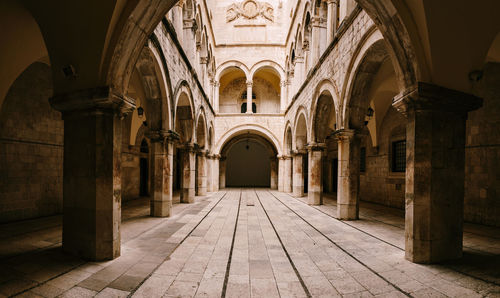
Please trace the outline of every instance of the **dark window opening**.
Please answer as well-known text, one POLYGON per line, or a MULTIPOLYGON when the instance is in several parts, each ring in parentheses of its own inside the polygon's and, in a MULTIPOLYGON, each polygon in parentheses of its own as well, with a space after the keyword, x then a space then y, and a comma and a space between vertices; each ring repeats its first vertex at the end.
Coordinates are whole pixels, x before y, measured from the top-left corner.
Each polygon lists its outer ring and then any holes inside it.
MULTIPOLYGON (((241 108, 241 113, 246 113, 247 111, 247 103, 245 102, 246 103, 242 103, 241 108)), ((257 113, 256 103, 252 103, 252 111, 253 113, 257 113)))
POLYGON ((366 147, 362 147, 360 151, 360 172, 366 172, 366 147))
POLYGON ((149 153, 148 143, 147 143, 146 139, 143 139, 140 146, 140 152, 143 153, 149 153))
POLYGON ((406 141, 404 140, 400 140, 402 141, 397 141, 392 143, 392 172, 405 172, 406 168, 406 141))

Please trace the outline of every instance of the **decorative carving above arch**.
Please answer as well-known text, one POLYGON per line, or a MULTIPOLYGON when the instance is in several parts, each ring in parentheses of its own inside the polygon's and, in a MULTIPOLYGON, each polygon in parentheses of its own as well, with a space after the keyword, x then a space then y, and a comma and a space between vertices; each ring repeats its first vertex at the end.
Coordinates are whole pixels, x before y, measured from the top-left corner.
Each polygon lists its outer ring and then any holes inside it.
POLYGON ((227 7, 226 12, 226 22, 228 23, 233 21, 241 17, 245 19, 251 20, 255 19, 260 16, 274 23, 274 9, 272 5, 266 2, 262 2, 253 0, 247 0, 240 3, 234 3, 227 7))

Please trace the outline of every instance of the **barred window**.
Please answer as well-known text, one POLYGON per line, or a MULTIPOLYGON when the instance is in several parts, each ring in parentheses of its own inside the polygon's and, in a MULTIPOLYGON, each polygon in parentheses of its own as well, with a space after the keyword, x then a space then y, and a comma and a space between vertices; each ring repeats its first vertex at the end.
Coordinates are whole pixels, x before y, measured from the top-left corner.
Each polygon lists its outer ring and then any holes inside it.
POLYGON ((402 141, 397 141, 392 143, 392 172, 405 172, 406 168, 406 141, 404 140, 400 140, 402 141))
POLYGON ((360 172, 365 172, 366 170, 366 148, 364 147, 362 147, 360 151, 360 172))

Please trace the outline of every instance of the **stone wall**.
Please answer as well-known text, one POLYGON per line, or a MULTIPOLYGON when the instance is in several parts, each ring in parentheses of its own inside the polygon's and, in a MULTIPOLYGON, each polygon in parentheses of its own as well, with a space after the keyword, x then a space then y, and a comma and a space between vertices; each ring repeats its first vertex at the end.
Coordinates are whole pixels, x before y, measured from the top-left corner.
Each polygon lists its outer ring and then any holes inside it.
POLYGON ((466 221, 474 222, 489 225, 500 226, 500 152, 499 148, 500 144, 500 98, 500 64, 496 63, 489 63, 485 67, 481 84, 482 94, 480 94, 484 100, 482 108, 476 111, 470 112, 468 116, 467 127, 465 170, 465 203, 464 208, 466 221))
POLYGON ((52 96, 52 73, 49 66, 43 63, 35 62, 20 75, 11 87, 0 110, 0 222, 5 222, 61 213, 62 205, 63 145, 63 137, 64 127, 61 114, 50 107, 48 99, 52 96))
POLYGON ((366 148, 366 171, 360 174, 360 200, 382 204, 388 206, 404 209, 405 203, 405 173, 400 173, 392 172, 391 165, 391 149, 393 141, 403 140, 406 138, 405 131, 405 119, 401 114, 391 107, 384 118, 379 131, 378 147, 373 147, 369 136, 365 136, 360 146, 366 148))

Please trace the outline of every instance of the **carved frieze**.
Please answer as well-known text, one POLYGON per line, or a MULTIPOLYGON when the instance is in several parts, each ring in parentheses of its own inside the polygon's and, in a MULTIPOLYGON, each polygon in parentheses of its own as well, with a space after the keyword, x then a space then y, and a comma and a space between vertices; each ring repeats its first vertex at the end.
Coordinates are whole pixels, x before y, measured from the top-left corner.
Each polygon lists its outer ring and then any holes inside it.
POLYGON ((274 21, 274 9, 272 5, 266 2, 262 2, 253 0, 247 0, 240 3, 234 3, 227 7, 226 12, 226 22, 231 22, 241 17, 250 20, 255 19, 259 16, 272 22, 274 21))

